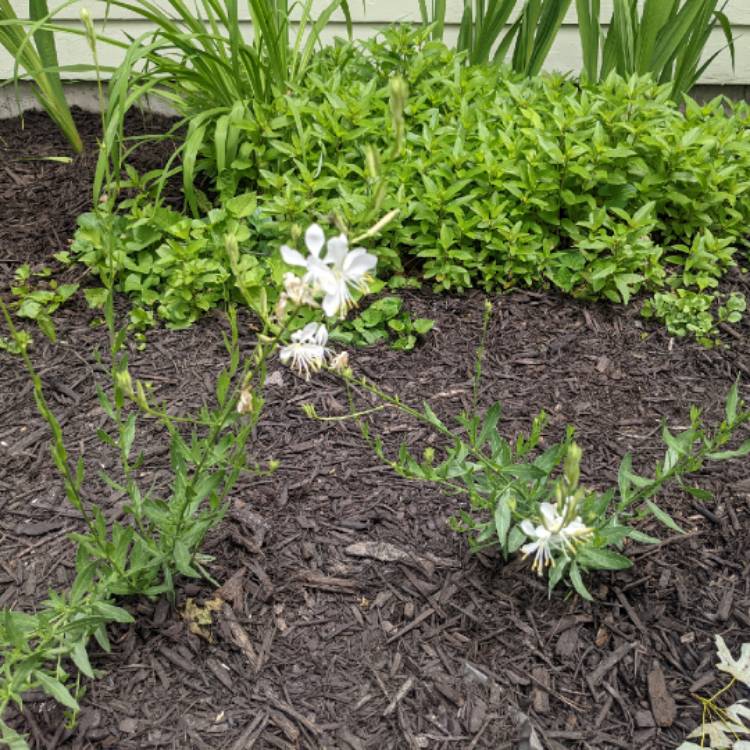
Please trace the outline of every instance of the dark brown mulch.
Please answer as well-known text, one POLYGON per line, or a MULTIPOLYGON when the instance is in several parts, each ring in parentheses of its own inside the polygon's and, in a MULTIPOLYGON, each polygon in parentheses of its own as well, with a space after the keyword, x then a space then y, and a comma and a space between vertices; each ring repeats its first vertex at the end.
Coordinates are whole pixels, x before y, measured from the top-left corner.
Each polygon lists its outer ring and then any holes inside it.
MULTIPOLYGON (((750 468, 740 460, 705 469, 695 482, 715 493, 715 501, 702 505, 675 489, 661 500, 688 533, 682 537, 646 521, 643 528, 665 539, 660 547, 629 549, 637 564, 631 571, 590 577, 593 605, 559 589, 551 598, 525 562, 469 553, 464 541, 446 526, 459 503, 434 488, 399 479, 377 462, 352 423, 323 424, 306 419, 299 406, 311 400, 321 413, 341 413, 346 400, 339 383, 325 376, 306 384, 274 364, 266 409, 254 446, 257 459, 278 459, 282 467, 271 477, 244 480, 233 494, 227 519, 207 540, 213 578, 238 584, 225 596, 233 608, 218 615, 210 643, 188 632, 179 613, 189 596, 203 602, 214 593, 209 583, 181 583, 175 610, 165 600, 128 602, 138 623, 112 630, 113 652, 92 654, 102 677, 88 686, 77 728, 69 731, 54 704, 35 695, 13 723, 31 734, 35 748, 443 748, 674 748, 701 719, 694 693, 707 695, 724 683, 714 669, 713 635, 721 633, 733 649, 750 639, 750 557, 745 537, 750 526, 750 468), (385 542, 405 552, 408 562, 384 562, 350 554, 352 543, 385 542), (532 726, 541 744, 525 741, 532 726)), ((721 419, 724 393, 739 374, 750 379, 750 326, 746 322, 726 332, 727 348, 707 350, 644 324, 635 311, 585 305, 554 294, 519 292, 496 299, 484 367, 481 402, 503 401, 505 435, 524 429, 540 408, 551 414, 548 441, 560 436, 567 422, 577 425, 588 483, 603 487, 613 480, 622 454, 632 449, 644 471, 660 456, 659 421, 684 427, 690 404, 700 404, 709 420, 721 419)), ((66 536, 80 521, 65 505, 26 377, 17 360, 3 355, 0 378, 3 407, 0 425, 0 606, 30 608, 51 588, 64 587, 72 577, 72 546, 66 536)), ((353 352, 354 367, 414 404, 427 397, 441 416, 451 417, 468 404, 483 307, 481 294, 459 297, 407 294, 412 313, 436 319, 435 330, 418 350, 408 355, 380 349, 353 352)), ((119 516, 124 499, 98 482, 97 471, 114 463, 94 433, 107 423, 95 397, 95 385, 106 381, 93 352, 104 347, 102 331, 89 325, 95 315, 76 299, 55 316, 61 340, 52 346, 37 333, 34 358, 73 452, 86 456, 89 497, 101 503, 110 519, 119 516)), ((91 155, 70 166, 31 161, 0 170, 0 225, 4 283, 17 262, 40 263, 64 246, 77 213, 87 208, 91 155)), ((224 359, 221 315, 211 315, 186 332, 154 331, 145 350, 131 352, 132 371, 182 412, 211 398, 212 382, 224 359)), ((29 118, 23 135, 14 122, 0 122, 2 155, 59 153, 60 142, 42 118, 29 118)), ((139 443, 145 449, 144 482, 165 486, 169 478, 164 436, 147 423, 139 443)), ((377 414, 376 426, 392 450, 401 440, 418 447, 430 442, 429 432, 395 412, 377 414)), ((91 142, 97 122, 80 118, 91 142)), ((746 278, 736 274, 730 283, 749 292, 746 278)))

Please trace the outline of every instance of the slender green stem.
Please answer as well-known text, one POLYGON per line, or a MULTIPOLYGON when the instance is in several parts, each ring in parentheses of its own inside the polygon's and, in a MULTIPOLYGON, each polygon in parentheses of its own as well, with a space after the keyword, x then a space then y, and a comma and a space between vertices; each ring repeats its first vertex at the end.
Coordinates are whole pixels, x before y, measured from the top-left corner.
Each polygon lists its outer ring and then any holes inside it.
POLYGON ((104 559, 110 563, 117 574, 124 578, 124 571, 118 563, 109 555, 108 551, 103 545, 96 529, 95 523, 86 508, 78 487, 78 481, 71 470, 62 440, 62 433, 60 425, 50 408, 44 396, 41 379, 35 369, 22 342, 5 303, 0 298, 0 309, 12 336, 16 342, 25 367, 33 382, 35 395, 38 401, 42 415, 51 428, 59 455, 58 466, 63 475, 66 485, 74 499, 75 508, 81 513, 84 522, 92 534, 97 548, 104 559))

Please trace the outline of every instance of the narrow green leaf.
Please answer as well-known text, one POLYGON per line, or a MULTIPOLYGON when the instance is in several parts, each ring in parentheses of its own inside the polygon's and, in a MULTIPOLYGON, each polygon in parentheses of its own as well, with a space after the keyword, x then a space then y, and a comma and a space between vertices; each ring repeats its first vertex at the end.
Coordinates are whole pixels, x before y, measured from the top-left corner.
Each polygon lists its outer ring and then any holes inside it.
POLYGON ((94 673, 90 663, 86 648, 86 644, 82 639, 76 643, 71 651, 71 657, 74 663, 81 673, 90 679, 94 679, 94 673))
POLYGON ((573 561, 570 566, 569 576, 574 588, 582 598, 588 601, 593 601, 593 598, 585 586, 583 582, 580 570, 575 561, 573 561))
POLYGON ((646 504, 653 515, 665 526, 679 533, 685 534, 685 532, 668 514, 651 501, 647 499, 646 504))
POLYGON ((725 405, 725 413, 727 424, 731 426, 736 420, 739 397, 738 388, 738 384, 736 381, 730 389, 728 393, 725 405))
POLYGON ((733 450, 715 452, 707 454, 708 459, 717 461, 737 458, 747 456, 750 452, 750 439, 741 444, 737 449, 733 450))
POLYGON ((582 547, 578 552, 576 556, 576 561, 581 565, 589 569, 610 570, 622 570, 632 567, 632 563, 627 557, 607 549, 600 549, 589 547, 582 547))
POLYGON ((71 694, 66 686, 53 677, 40 670, 34 670, 33 676, 39 683, 43 691, 53 698, 59 703, 76 711, 80 710, 78 703, 71 694))
POLYGON ((7 746, 9 750, 29 750, 29 746, 24 738, 0 719, 0 737, 7 746))
POLYGON ((713 500, 713 494, 709 491, 700 488, 683 485, 683 489, 689 494, 693 497, 703 502, 709 502, 713 500))
POLYGON ((634 541, 644 544, 658 544, 662 541, 655 537, 646 534, 635 529, 629 529, 627 536, 634 541))
POLYGON ((98 601, 93 604, 93 609, 108 620, 125 624, 129 624, 135 621, 132 615, 124 609, 108 603, 106 602, 98 601))
POLYGON ((548 590, 551 592, 563 578, 569 564, 567 560, 561 558, 555 561, 553 565, 549 568, 548 577, 548 590))
POLYGON ((510 495, 505 492, 498 500, 495 508, 494 517, 496 531, 499 543, 504 552, 507 550, 507 537, 511 522, 510 495))

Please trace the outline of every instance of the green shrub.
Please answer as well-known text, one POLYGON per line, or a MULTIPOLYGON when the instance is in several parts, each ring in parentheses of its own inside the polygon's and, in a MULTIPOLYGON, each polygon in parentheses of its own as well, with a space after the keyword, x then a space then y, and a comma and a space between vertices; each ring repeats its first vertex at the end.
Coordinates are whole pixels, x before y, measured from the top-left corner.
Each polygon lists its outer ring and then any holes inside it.
MULTIPOLYGON (((440 291, 478 286, 490 290, 551 284, 575 296, 626 302, 636 293, 685 288, 699 293, 715 287, 743 242, 750 215, 750 140, 747 105, 729 106, 720 98, 704 106, 688 100, 683 112, 671 101, 668 87, 657 86, 648 78, 610 76, 601 84, 581 85, 557 75, 525 79, 498 67, 466 66, 462 56, 405 29, 396 29, 362 46, 340 44, 321 52, 303 86, 267 103, 253 102, 252 116, 235 122, 240 134, 233 160, 222 160, 209 144, 203 148, 195 168, 213 180, 216 196, 201 195, 201 205, 224 204, 238 194, 254 193, 265 234, 247 238, 253 252, 268 253, 289 235, 298 216, 337 217, 349 228, 364 226, 378 209, 400 208, 400 220, 386 229, 378 249, 381 270, 392 271, 415 268, 440 291), (401 74, 409 86, 405 143, 393 154, 394 133, 389 105, 389 79, 401 74), (375 170, 368 148, 385 155, 375 170)), ((176 237, 166 245, 193 254, 186 237, 176 237)))

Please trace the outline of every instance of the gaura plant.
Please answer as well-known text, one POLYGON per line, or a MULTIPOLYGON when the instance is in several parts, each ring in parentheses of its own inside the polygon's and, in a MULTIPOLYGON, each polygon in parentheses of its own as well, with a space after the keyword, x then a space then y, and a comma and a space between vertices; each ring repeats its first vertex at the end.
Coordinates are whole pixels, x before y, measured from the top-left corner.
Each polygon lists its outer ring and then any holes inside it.
MULTIPOLYGON (((463 495, 470 504, 452 520, 453 529, 466 534, 474 551, 497 546, 505 558, 519 552, 530 559, 533 572, 546 578, 550 592, 564 579, 584 598, 592 599, 582 577, 589 571, 626 569, 633 564, 627 556, 627 541, 649 544, 660 541, 638 529, 638 522, 650 514, 669 529, 683 534, 683 530, 654 499, 667 484, 675 483, 700 500, 710 499, 710 494, 687 483, 687 476, 700 470, 705 463, 750 455, 750 438, 734 449, 727 447, 737 431, 750 422, 750 411, 739 398, 737 383, 730 390, 725 403, 725 418, 714 430, 705 426, 697 408, 691 408, 689 428, 674 435, 665 424, 661 429, 666 451, 650 477, 635 473, 629 452, 620 463, 617 486, 602 492, 580 483, 582 451, 575 441, 573 427, 569 427, 563 441, 542 450, 542 432, 547 418, 543 412, 534 418, 529 433, 508 441, 498 430, 502 407, 497 403, 481 414, 477 409, 482 350, 481 346, 476 365, 473 409, 458 416, 458 427, 450 428, 426 402, 420 410, 387 393, 366 378, 357 378, 349 368, 342 373, 353 401, 357 394, 374 396, 379 408, 392 407, 431 427, 445 442, 445 457, 437 463, 433 448, 427 448, 420 460, 403 443, 396 457, 387 456, 381 437, 373 436, 364 416, 373 410, 352 411, 377 456, 402 477, 434 483, 450 494, 463 495)), ((335 419, 318 416, 310 404, 304 408, 312 418, 335 419)), ((486 336, 491 307, 488 303, 484 326, 486 336)))
POLYGON ((82 530, 70 535, 76 546, 76 574, 69 591, 54 592, 31 613, 0 610, 0 740, 13 750, 26 750, 25 739, 2 719, 11 703, 22 709, 24 693, 39 688, 76 716, 85 678, 93 678, 98 674, 88 658, 88 645, 92 638, 108 652, 107 625, 134 621, 129 612, 120 606, 121 597, 174 595, 175 576, 210 577, 205 566, 209 559, 199 551, 206 533, 222 519, 230 493, 242 473, 272 470, 248 465, 245 447, 260 414, 262 399, 256 398, 253 410, 239 413, 240 389, 257 380, 280 337, 261 343, 242 364, 235 316, 230 314, 231 338, 226 340, 230 360, 216 382, 216 406, 203 408, 198 416, 171 417, 166 405, 156 404, 145 386, 131 378, 125 351, 125 330, 115 332, 111 294, 105 312, 111 332, 110 389, 98 389, 99 402, 114 429, 98 433, 102 443, 117 456, 118 473, 101 473, 101 480, 126 495, 125 520, 108 523, 103 509, 94 499, 97 490, 88 491, 83 455, 74 460, 66 446, 61 426, 46 400, 40 376, 34 368, 21 335, 2 300, 0 310, 31 378, 37 409, 50 427, 52 456, 63 483, 67 499, 81 517, 82 530), (168 437, 171 475, 167 488, 142 487, 143 451, 136 449, 139 415, 159 421, 168 437))
MULTIPOLYGON (((236 236, 225 236, 227 256, 247 305, 257 312, 263 327, 253 350, 244 358, 240 351, 237 318, 230 308, 231 337, 224 339, 230 360, 216 381, 215 408, 204 407, 197 416, 172 417, 166 404, 157 404, 145 384, 131 376, 125 351, 126 329, 117 331, 111 285, 108 292, 104 315, 110 332, 111 392, 98 389, 99 404, 114 426, 114 433, 99 431, 101 441, 118 455, 120 476, 102 473, 102 481, 126 495, 125 521, 108 523, 101 507, 86 493, 83 455, 74 461, 67 450, 60 424, 45 399, 42 382, 26 349, 27 340, 17 328, 6 305, 0 299, 0 311, 31 379, 37 407, 50 429, 52 455, 69 501, 82 518, 83 531, 70 535, 77 546, 75 580, 65 593, 51 592, 34 613, 0 610, 0 742, 13 750, 29 750, 26 740, 3 719, 10 704, 22 709, 25 692, 40 688, 76 716, 85 679, 98 675, 88 656, 88 645, 93 637, 102 649, 109 650, 107 626, 113 622, 132 623, 132 615, 120 605, 122 597, 174 595, 177 575, 212 580, 206 566, 210 559, 199 551, 206 533, 222 520, 232 491, 241 475, 274 471, 274 461, 266 467, 249 464, 245 449, 261 415, 267 361, 275 354, 305 379, 325 365, 337 371, 347 368, 346 353, 335 356, 327 345, 327 326, 314 320, 294 331, 304 307, 343 318, 366 291, 378 259, 360 247, 350 250, 345 233, 326 240, 322 228, 313 224, 304 235, 308 256, 286 246, 281 253, 291 266, 305 267, 304 277, 287 272, 275 311, 268 316, 264 302, 242 285, 236 236), (140 486, 144 453, 135 449, 139 415, 158 421, 169 436, 171 479, 165 491, 140 486)), ((357 238, 355 242, 374 236, 394 217, 394 211, 357 238)))

